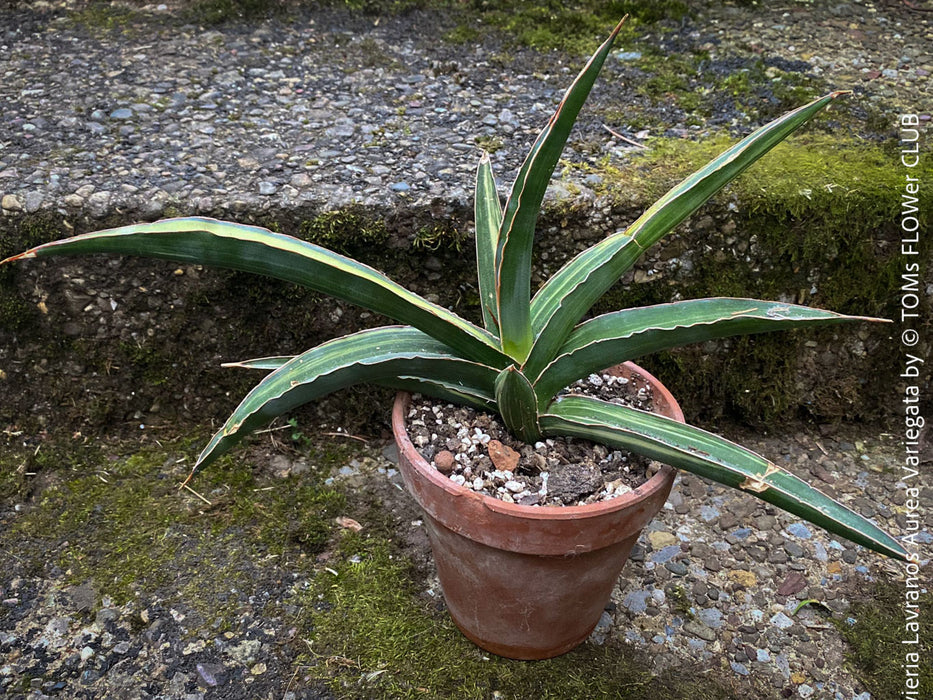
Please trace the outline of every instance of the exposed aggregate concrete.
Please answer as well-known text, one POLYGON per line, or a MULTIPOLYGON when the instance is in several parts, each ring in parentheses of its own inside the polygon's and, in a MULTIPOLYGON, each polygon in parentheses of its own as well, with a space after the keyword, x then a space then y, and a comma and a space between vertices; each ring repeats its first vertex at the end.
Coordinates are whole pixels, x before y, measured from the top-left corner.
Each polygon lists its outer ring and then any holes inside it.
MULTIPOLYGON (((171 9, 143 8, 140 23, 112 32, 70 20, 66 11, 83 5, 71 0, 10 12, 3 26, 0 91, 5 107, 0 130, 0 189, 4 214, 15 215, 52 209, 70 217, 83 214, 99 220, 114 212, 151 220, 169 212, 218 214, 290 207, 311 201, 334 209, 352 201, 371 206, 469 201, 478 143, 498 138, 492 164, 507 182, 577 65, 540 59, 518 48, 506 55, 498 42, 453 44, 429 38, 450 27, 437 15, 369 20, 329 14, 299 15, 297 19, 208 28, 167 22, 171 9)), ((927 122, 932 68, 930 19, 924 14, 894 13, 896 3, 844 2, 814 16, 809 9, 793 4, 749 11, 734 7, 702 11, 693 24, 671 36, 660 33, 653 41, 710 53, 710 70, 723 70, 737 56, 758 56, 824 80, 829 89, 851 89, 866 102, 887 110, 919 111, 927 122)), ((626 72, 624 50, 608 66, 599 94, 617 104, 645 102, 634 94, 640 78, 626 72)), ((745 127, 741 112, 713 114, 710 122, 745 127)), ((610 137, 593 118, 584 113, 578 131, 610 137)), ((609 149, 632 146, 615 139, 609 149)), ((674 125, 672 131, 698 132, 674 125)))

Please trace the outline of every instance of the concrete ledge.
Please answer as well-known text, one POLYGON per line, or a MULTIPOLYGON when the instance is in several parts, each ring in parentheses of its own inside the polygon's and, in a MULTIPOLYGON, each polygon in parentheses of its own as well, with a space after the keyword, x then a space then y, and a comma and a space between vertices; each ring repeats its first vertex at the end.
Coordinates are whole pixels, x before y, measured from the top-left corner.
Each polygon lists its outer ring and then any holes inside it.
MULTIPOLYGON (((303 14, 274 22, 202 28, 143 13, 116 30, 98 27, 54 9, 13 12, 3 20, 10 52, 3 60, 9 79, 0 86, 10 117, 0 128, 0 257, 72 233, 165 216, 199 214, 265 225, 345 251, 470 318, 478 317, 472 264, 471 185, 480 147, 490 149, 501 184, 510 182, 523 154, 580 61, 505 44, 495 35, 463 45, 429 40, 452 26, 441 14, 427 12, 380 21, 329 13, 303 14)), ((314 295, 236 274, 121 260, 89 259, 24 265, 0 270, 0 375, 9 395, 20 397, 0 408, 0 421, 100 425, 175 417, 189 421, 222 416, 249 380, 218 368, 219 362, 267 353, 297 352, 326 338, 379 322, 373 316, 314 295), (79 417, 58 408, 82 402, 79 417)), ((872 136, 882 144, 856 147, 860 139, 847 136, 862 104, 897 104, 910 84, 877 101, 862 85, 852 112, 834 115, 850 126, 816 125, 832 133, 813 148, 804 140, 715 199, 641 261, 595 311, 709 295, 751 296, 812 304, 847 313, 895 317, 899 302, 896 166, 891 132, 872 136), (781 176, 780 171, 835 137, 844 143, 830 160, 781 176)), ((643 360, 681 397, 692 420, 729 415, 762 422, 800 414, 822 422, 895 416, 898 344, 890 326, 869 325, 712 343, 643 360)), ((692 165, 708 141, 719 143, 712 120, 701 128, 668 127, 645 155, 602 129, 607 119, 632 103, 643 113, 628 120, 668 119, 632 80, 625 56, 611 62, 571 140, 563 175, 554 183, 539 229, 536 282, 604 235, 624 227, 692 165)), ((673 33, 712 52, 701 16, 673 33)), ((928 265, 918 281, 926 317, 933 283, 928 265)), ((757 124, 746 114, 737 131, 746 132, 757 124)), ((812 76, 831 70, 813 61, 812 76)), ((926 187, 920 211, 930 210, 926 187)), ((917 351, 929 354, 929 338, 917 351)))

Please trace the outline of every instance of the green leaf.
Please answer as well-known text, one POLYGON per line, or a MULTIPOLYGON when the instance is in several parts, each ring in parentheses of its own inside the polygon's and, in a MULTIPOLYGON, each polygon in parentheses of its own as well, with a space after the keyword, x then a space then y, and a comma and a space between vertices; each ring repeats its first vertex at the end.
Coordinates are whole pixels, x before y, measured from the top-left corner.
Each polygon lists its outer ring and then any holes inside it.
POLYGON ((754 132, 669 191, 624 231, 610 236, 581 253, 559 270, 538 292, 532 301, 532 325, 535 338, 534 347, 524 369, 529 376, 535 376, 553 358, 573 327, 586 313, 597 299, 604 294, 645 251, 752 164, 843 93, 835 92, 786 114, 754 132))
POLYGON ((795 616, 802 608, 811 605, 815 605, 825 614, 827 613, 831 615, 832 611, 830 608, 820 601, 815 599, 807 599, 799 602, 791 613, 791 616, 795 616))
POLYGON ((546 367, 534 384, 542 408, 559 391, 573 382, 603 368, 665 349, 731 336, 857 321, 886 321, 882 319, 844 315, 803 306, 739 298, 710 298, 635 308, 606 314, 582 323, 573 331, 555 359, 546 367))
POLYGON ((500 372, 495 382, 495 394, 498 411, 510 433, 527 443, 531 444, 541 439, 541 433, 537 418, 537 404, 534 391, 529 381, 513 364, 500 372))
POLYGON ((519 362, 524 362, 531 347, 533 338, 529 311, 532 247, 536 222, 548 184, 576 118, 586 99, 622 25, 621 21, 606 41, 589 60, 565 94, 559 106, 533 145, 517 176, 506 205, 497 250, 497 303, 503 351, 519 362))
POLYGON ((466 393, 485 394, 491 399, 498 370, 454 356, 448 347, 411 327, 391 326, 363 331, 329 341, 293 358, 268 375, 247 395, 204 449, 198 459, 195 472, 228 450, 249 433, 280 415, 338 389, 364 382, 385 382, 391 384, 401 377, 415 378, 460 388, 466 393))
MULTIPOLYGON (((470 388, 451 382, 444 382, 440 380, 429 380, 417 377, 402 376, 383 380, 373 380, 372 383, 413 393, 422 393, 454 403, 468 405, 478 410, 496 413, 497 409, 494 398, 487 389, 470 388)), ((221 364, 227 368, 238 368, 264 370, 276 370, 296 356, 274 356, 221 364)))
POLYGON ((440 380, 427 379, 420 377, 400 376, 372 382, 378 385, 411 393, 419 393, 449 402, 458 405, 465 405, 480 411, 494 413, 498 412, 493 394, 486 388, 470 387, 440 380))
POLYGON ((749 493, 831 532, 880 553, 906 560, 907 552, 899 543, 871 522, 763 457, 712 433, 654 414, 584 396, 566 396, 554 401, 540 420, 545 435, 566 435, 588 439, 614 447, 627 449, 749 493))
POLYGON ((488 331, 498 334, 496 291, 496 253, 498 244, 499 230, 502 220, 502 211, 488 154, 484 152, 478 166, 475 191, 475 215, 477 268, 480 300, 485 327, 488 331))
POLYGON ((160 258, 182 263, 201 264, 260 274, 296 283, 350 302, 411 325, 478 361, 505 365, 497 339, 446 309, 421 298, 370 267, 321 247, 258 227, 196 217, 166 220, 91 233, 42 245, 2 262, 47 256, 98 253, 126 254, 160 258))

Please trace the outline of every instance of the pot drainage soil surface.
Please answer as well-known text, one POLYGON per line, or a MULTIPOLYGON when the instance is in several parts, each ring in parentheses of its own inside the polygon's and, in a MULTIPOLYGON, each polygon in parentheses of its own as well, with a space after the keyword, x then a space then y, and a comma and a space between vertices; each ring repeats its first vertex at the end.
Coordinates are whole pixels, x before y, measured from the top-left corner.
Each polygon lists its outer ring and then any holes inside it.
MULTIPOLYGON (((478 493, 523 505, 569 506, 605 501, 629 492, 645 483, 659 468, 659 464, 641 456, 584 440, 565 438, 548 438, 531 445, 511 436, 495 415, 415 395, 409 413, 409 429, 413 442, 425 459, 454 482, 478 493)), ((627 379, 606 374, 593 375, 571 386, 572 391, 650 411, 653 404, 650 390, 633 388, 627 379)))

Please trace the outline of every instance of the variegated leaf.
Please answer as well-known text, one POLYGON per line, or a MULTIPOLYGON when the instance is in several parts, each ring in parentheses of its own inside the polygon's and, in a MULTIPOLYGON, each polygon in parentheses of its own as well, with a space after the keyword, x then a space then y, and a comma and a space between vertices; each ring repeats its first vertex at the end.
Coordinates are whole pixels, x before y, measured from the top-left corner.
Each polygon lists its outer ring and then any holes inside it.
MULTIPOLYGON (((375 384, 413 393, 420 393, 457 404, 470 406, 477 410, 496 413, 495 397, 487 387, 469 387, 450 381, 432 380, 411 376, 399 376, 381 380, 370 380, 375 384)), ((296 356, 274 356, 227 363, 223 363, 222 367, 264 370, 276 370, 296 356)))
POLYGON ((495 394, 498 411, 510 433, 527 443, 533 443, 541 439, 541 432, 538 423, 536 399, 532 385, 524 375, 513 365, 501 371, 495 382, 495 394))
POLYGON ((268 375, 247 395, 204 449, 198 459, 196 470, 211 462, 255 429, 270 422, 275 417, 338 389, 364 382, 391 382, 400 377, 415 377, 448 385, 463 387, 465 393, 476 392, 492 396, 498 370, 482 364, 462 359, 452 355, 448 347, 414 328, 400 326, 372 329, 334 339, 293 358, 268 375))
POLYGON ((858 321, 886 321, 882 319, 845 315, 797 305, 737 298, 710 298, 635 308, 606 314, 582 323, 573 331, 555 359, 544 370, 534 384, 542 409, 557 392, 573 382, 603 368, 665 349, 731 336, 858 321))
POLYGON ((475 191, 475 214, 477 270, 480 300, 485 328, 489 331, 498 335, 497 305, 496 296, 496 254, 502 217, 502 211, 488 154, 484 152, 478 167, 475 191))
POLYGON ((506 205, 498 242, 497 265, 498 316, 503 351, 520 363, 525 360, 531 347, 533 338, 529 311, 532 247, 536 222, 549 181, 575 121, 622 26, 621 21, 606 41, 589 60, 565 94, 558 108, 533 145, 516 178, 506 205))
POLYGON ((786 114, 754 132, 669 191, 623 232, 612 235, 581 253, 564 266, 541 288, 532 301, 532 324, 535 340, 533 349, 524 369, 529 376, 535 376, 552 360, 574 326, 586 313, 597 299, 604 294, 645 251, 752 164, 843 93, 835 92, 786 114))
POLYGON ((632 451, 713 480, 730 487, 740 489, 846 539, 886 555, 902 559, 907 557, 906 549, 872 522, 761 456, 719 436, 659 415, 583 396, 566 396, 554 402, 540 420, 545 435, 569 435, 632 451))
POLYGON ((45 244, 10 258, 2 262, 57 255, 111 253, 160 258, 182 263, 202 264, 260 274, 296 283, 359 305, 420 329, 429 335, 456 348, 472 359, 506 366, 496 338, 446 309, 411 292, 370 267, 321 247, 258 227, 197 217, 158 221, 85 234, 45 244))

